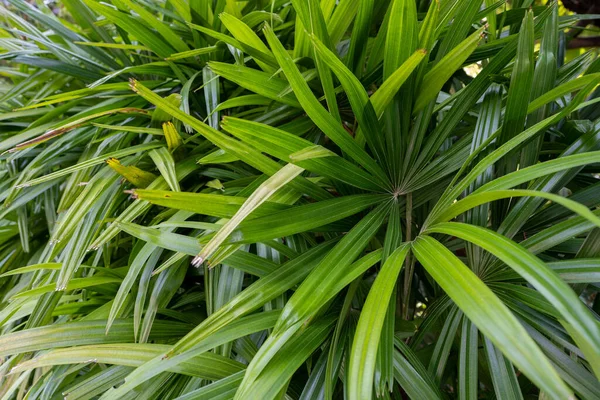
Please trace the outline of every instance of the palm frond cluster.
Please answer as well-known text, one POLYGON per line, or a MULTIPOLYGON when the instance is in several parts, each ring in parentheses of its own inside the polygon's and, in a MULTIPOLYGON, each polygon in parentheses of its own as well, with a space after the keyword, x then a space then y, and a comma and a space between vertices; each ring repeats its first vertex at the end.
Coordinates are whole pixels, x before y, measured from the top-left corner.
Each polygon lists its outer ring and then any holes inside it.
POLYGON ((66 0, 59 2, 7 0, 0 5, 0 393, 2 399, 385 399, 598 399, 600 395, 600 208, 600 59, 594 50, 566 57, 570 34, 596 15, 559 15, 556 2, 472 0, 66 0))

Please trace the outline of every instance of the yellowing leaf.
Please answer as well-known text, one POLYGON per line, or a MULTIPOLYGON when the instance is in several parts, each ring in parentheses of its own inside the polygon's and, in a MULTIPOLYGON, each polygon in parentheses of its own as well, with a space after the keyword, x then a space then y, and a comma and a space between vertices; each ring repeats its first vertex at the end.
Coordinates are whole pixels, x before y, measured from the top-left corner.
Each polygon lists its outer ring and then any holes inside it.
POLYGON ((120 175, 128 181, 137 187, 145 188, 156 179, 155 175, 149 172, 144 171, 138 167, 132 166, 126 166, 122 165, 118 159, 114 158, 107 159, 107 164, 120 175))
POLYGON ((182 144, 182 139, 179 133, 172 122, 169 121, 162 124, 163 131, 166 139, 168 148, 171 152, 182 144))

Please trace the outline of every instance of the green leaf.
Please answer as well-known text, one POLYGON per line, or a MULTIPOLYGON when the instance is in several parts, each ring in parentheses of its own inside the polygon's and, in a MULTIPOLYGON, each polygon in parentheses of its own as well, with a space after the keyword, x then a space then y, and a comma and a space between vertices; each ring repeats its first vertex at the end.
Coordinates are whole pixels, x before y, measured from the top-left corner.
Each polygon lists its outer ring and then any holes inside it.
MULTIPOLYGON (((14 373, 36 368, 65 364, 87 363, 93 362, 134 367, 141 365, 146 361, 164 352, 171 346, 156 344, 139 344, 128 343, 124 344, 109 344, 89 346, 80 346, 63 349, 53 350, 16 366, 12 371, 14 373)), ((174 372, 213 380, 220 379, 242 370, 245 365, 213 353, 204 353, 187 362, 181 364, 172 370, 174 372)))
POLYGON ((187 394, 178 397, 178 400, 201 400, 228 399, 233 398, 238 387, 242 380, 245 370, 237 373, 187 393, 187 394))
MULTIPOLYGON (((388 11, 389 19, 386 32, 383 65, 383 80, 389 79, 396 70, 418 49, 418 25, 416 5, 413 0, 393 0, 388 11)), ((397 160, 398 154, 404 154, 407 146, 405 142, 410 124, 411 109, 414 99, 414 83, 409 80, 403 86, 395 97, 386 116, 386 143, 389 160, 397 160)), ((400 174, 397 161, 392 163, 392 178, 398 182, 400 174)))
MULTIPOLYGON (((223 23, 223 24, 236 39, 241 43, 247 46, 255 48, 256 50, 266 54, 270 54, 270 51, 253 30, 242 21, 238 19, 234 16, 226 13, 220 13, 219 18, 223 23)), ((271 65, 266 64, 258 60, 256 60, 258 65, 266 72, 274 73, 276 69, 271 65)))
POLYGON ((305 170, 292 164, 288 164, 260 185, 253 193, 241 206, 237 212, 232 217, 216 234, 193 260, 192 264, 198 267, 206 260, 210 258, 217 249, 229 236, 243 220, 247 218, 254 210, 270 198, 275 192, 283 187, 294 178, 305 170))
POLYGON ((422 109, 431 101, 437 98, 438 93, 446 82, 462 65, 477 46, 485 28, 480 28, 458 45, 451 50, 424 75, 422 84, 419 89, 419 93, 416 99, 412 112, 415 113, 422 109))
POLYGON ((392 101, 395 96, 404 83, 411 75, 414 70, 418 67, 428 53, 423 49, 421 49, 416 51, 401 65, 394 71, 390 75, 374 93, 370 97, 371 102, 377 114, 378 118, 381 118, 386 108, 392 101))
MULTIPOLYGON (((141 247, 135 256, 131 261, 125 277, 122 281, 114 298, 107 318, 106 327, 106 331, 109 332, 114 320, 120 316, 126 303, 129 293, 142 270, 149 267, 156 263, 161 254, 160 246, 149 241, 141 247)), ((155 233, 164 240, 160 243, 164 246, 168 241, 165 234, 173 231, 173 228, 169 229, 167 228, 155 233)), ((190 213, 179 212, 169 219, 169 221, 177 221, 184 220, 190 213)), ((135 226, 125 226, 124 230, 129 232, 134 231, 141 237, 144 232, 137 232, 135 226)), ((139 313, 135 313, 138 317, 135 322, 135 332, 137 338, 137 330, 139 326, 139 313)))
POLYGON ((496 256, 522 276, 534 287, 554 306, 561 316, 572 328, 576 335, 575 340, 582 343, 582 350, 592 365, 600 359, 600 346, 596 339, 600 334, 600 325, 570 287, 554 272, 535 256, 509 239, 492 231, 479 227, 456 223, 440 223, 428 231, 433 232, 444 233, 467 240, 483 248, 496 256))
POLYGON ((351 34, 350 45, 348 51, 346 64, 350 70, 355 72, 358 78, 361 76, 364 68, 365 56, 372 16, 374 5, 374 0, 368 0, 359 2, 357 14, 351 34))
MULTIPOLYGON (((552 15, 545 24, 540 50, 534 73, 531 95, 530 98, 535 98, 551 90, 554 86, 556 81, 558 65, 557 61, 558 57, 558 40, 559 36, 558 21, 558 8, 557 4, 552 4, 553 11, 552 15)), ((542 143, 542 138, 538 138, 522 150, 520 165, 525 166, 535 163, 538 158, 542 143)), ((542 120, 549 112, 549 106, 538 110, 527 118, 527 126, 530 126, 542 120)))
POLYGON ((480 187, 474 194, 495 190, 501 190, 510 188, 529 181, 539 177, 548 175, 560 171, 589 164, 595 163, 600 161, 600 151, 595 151, 579 154, 575 154, 562 157, 528 167, 503 176, 492 181, 480 187))
MULTIPOLYGON (((157 205, 181 210, 185 210, 200 214, 224 218, 230 218, 237 212, 247 199, 243 197, 233 196, 228 196, 216 194, 198 193, 175 192, 160 190, 140 189, 136 189, 132 192, 136 199, 145 201, 157 205)), ((256 216, 264 215, 288 208, 284 206, 267 202, 256 210, 256 216)))
MULTIPOLYGON (((117 223, 120 222, 130 222, 148 209, 151 205, 150 203, 136 200, 130 205, 115 219, 113 224, 109 225, 94 241, 89 248, 95 250, 107 242, 116 235, 117 235, 120 229, 117 223)), ((197 167, 194 159, 189 159, 180 163, 176 166, 176 170, 178 179, 182 179, 194 171, 197 167)), ((167 185, 163 178, 159 176, 148 188, 152 190, 163 190, 167 189, 167 185)))
POLYGON ((329 49, 315 37, 311 36, 316 50, 341 83, 347 95, 353 110, 355 116, 358 121, 361 133, 357 132, 357 136, 364 135, 378 162, 385 162, 383 139, 384 139, 380 132, 381 131, 374 108, 370 101, 367 93, 358 79, 329 49))
POLYGON ((120 399, 137 386, 165 371, 180 369, 180 365, 190 365, 189 361, 204 354, 210 354, 209 350, 235 339, 271 328, 278 317, 279 311, 272 311, 259 313, 246 317, 239 318, 220 330, 222 326, 211 330, 203 339, 198 341, 185 352, 175 357, 168 356, 172 350, 174 346, 162 346, 159 351, 144 359, 142 363, 137 364, 137 368, 130 373, 125 379, 125 383, 117 388, 110 389, 103 397, 107 399, 120 399))
MULTIPOLYGON (((258 378, 249 389, 250 393, 258 398, 275 398, 277 395, 288 383, 293 374, 303 363, 326 339, 333 326, 334 319, 328 318, 316 322, 299 332, 284 345, 277 354, 263 370, 258 378)), ((234 398, 246 398, 244 393, 240 387, 234 398)))
MULTIPOLYGON (((95 276, 91 277, 71 279, 67 285, 60 290, 67 291, 98 286, 115 283, 120 283, 121 279, 113 277, 103 276, 95 276)), ((56 284, 49 284, 47 285, 43 285, 33 289, 22 291, 14 296, 13 297, 14 299, 30 297, 33 297, 56 290, 56 284)))
POLYGON ((172 61, 180 60, 182 59, 193 58, 200 55, 209 54, 217 51, 220 48, 217 46, 208 46, 208 47, 197 49, 189 50, 171 54, 170 56, 165 58, 165 60, 172 61))
MULTIPOLYGON (((135 224, 120 222, 118 225, 120 229, 142 240, 153 244, 156 246, 188 255, 196 255, 202 249, 198 239, 180 234, 165 232, 155 229, 142 227, 135 224)), ((272 271, 277 267, 276 263, 271 262, 253 254, 240 250, 238 250, 230 254, 226 264, 255 275, 262 276, 272 271)))
POLYGON ((548 360, 515 317, 508 309, 481 280, 474 275, 455 255, 434 239, 424 236, 420 236, 413 244, 413 250, 417 258, 436 281, 483 334, 487 337, 529 378, 544 391, 558 398, 572 398, 573 394, 558 375, 548 360))
MULTIPOLYGON (((588 94, 592 87, 588 86, 577 95, 573 102, 556 114, 543 120, 519 134, 486 156, 471 169, 467 175, 456 185, 448 187, 432 211, 434 215, 438 212, 440 207, 447 206, 454 200, 481 174, 485 172, 487 168, 502 157, 509 153, 518 146, 558 121, 571 112, 588 94)), ((470 155, 456 175, 455 179, 459 178, 466 169, 470 167, 471 162, 482 150, 486 148, 489 144, 501 131, 499 130, 490 136, 474 151, 470 155)), ((519 174, 520 170, 507 175, 511 180, 512 174, 519 174)), ((565 163, 561 159, 557 159, 552 162, 565 163)), ((548 175, 539 172, 539 166, 537 170, 539 176, 548 175)), ((536 166, 526 168, 530 171, 536 166)), ((503 177, 492 182, 496 182, 501 179, 506 179, 503 177)), ((540 169, 546 170, 546 166, 540 169)), ((548 174, 554 172, 549 170, 548 174)), ((524 182, 520 181, 517 185, 524 182)))
MULTIPOLYGON (((173 47, 159 36, 149 29, 144 25, 130 16, 114 9, 110 6, 99 3, 94 0, 83 0, 87 6, 94 11, 104 16, 109 20, 125 31, 129 32, 141 41, 145 45, 161 57, 164 58, 175 52, 173 47)), ((152 17, 153 22, 150 22, 149 25, 155 27, 161 23, 152 17)), ((184 51, 189 49, 184 44, 178 51, 184 51)))
POLYGON ((400 67, 417 48, 418 35, 417 28, 417 15, 414 2, 406 0, 393 0, 390 10, 390 20, 387 32, 384 62, 384 77, 387 78, 400 67))
POLYGON ((395 286, 397 278, 403 265, 406 256, 410 248, 408 244, 403 244, 390 255, 378 274, 363 307, 354 337, 349 363, 349 384, 348 391, 350 399, 370 399, 372 394, 372 388, 374 376, 377 350, 384 321, 386 315, 387 307, 381 307, 381 304, 389 304, 391 295, 395 286))
POLYGON ((276 66, 276 62, 270 54, 262 52, 254 47, 246 45, 237 40, 230 36, 202 26, 196 24, 188 23, 188 26, 193 29, 201 32, 208 36, 247 53, 256 59, 261 61, 266 64, 276 66))
POLYGON ((443 397, 438 387, 416 354, 403 342, 395 337, 394 342, 399 351, 395 350, 393 355, 394 359, 394 375, 396 379, 409 396, 416 398, 420 396, 424 396, 429 399, 442 399, 443 397))
POLYGON ((566 82, 560 85, 555 87, 549 91, 531 101, 526 112, 530 113, 558 98, 591 85, 592 86, 600 83, 600 73, 595 73, 593 74, 588 74, 566 82))
POLYGON ((280 129, 274 128, 264 124, 231 117, 224 117, 222 124, 223 129, 256 148, 287 162, 291 162, 310 171, 368 190, 380 191, 381 187, 376 184, 372 176, 357 166, 341 157, 333 154, 329 157, 311 158, 302 160, 292 159, 291 155, 314 146, 312 142, 280 129))
POLYGON ((461 399, 477 399, 478 395, 478 329, 471 321, 464 319, 462 323, 459 363, 459 393, 461 399))
POLYGON ((586 207, 570 199, 555 194, 532 190, 517 190, 494 190, 477 193, 472 194, 460 200, 453 204, 440 214, 438 219, 431 222, 433 223, 450 221, 457 216, 470 209, 479 205, 494 201, 499 199, 523 196, 532 196, 547 199, 559 204, 585 218, 596 225, 600 226, 600 219, 586 207))
MULTIPOLYGON (((500 144, 504 144, 522 131, 525 124, 527 112, 527 106, 530 98, 534 72, 534 33, 533 12, 528 11, 523 19, 519 33, 519 41, 514 65, 507 97, 504 120, 498 140, 500 144)), ((497 166, 497 175, 500 176, 516 170, 517 159, 513 155, 508 154, 497 166)), ((494 213, 504 214, 504 209, 507 205, 506 202, 501 202, 498 206, 493 209, 494 213)))
MULTIPOLYGON (((331 49, 333 49, 333 43, 338 42, 331 40, 320 5, 318 0, 291 0, 294 8, 298 15, 299 24, 305 27, 307 35, 313 35, 331 49)), ((332 75, 332 73, 319 54, 314 53, 314 57, 317 70, 325 96, 329 112, 338 122, 341 122, 332 75)), ((305 36, 302 31, 298 31, 301 37, 305 36)), ((272 48, 273 46, 272 42, 267 38, 272 48)), ((278 61, 281 66, 281 61, 278 61)))
POLYGON ((388 181, 381 169, 369 155, 351 138, 337 121, 326 111, 313 94, 292 60, 283 47, 270 28, 265 28, 264 32, 276 58, 286 76, 300 103, 314 123, 344 151, 367 170, 382 183, 388 181))
POLYGON ((600 275, 600 261, 596 259, 581 259, 560 261, 547 263, 547 266, 557 273, 558 273, 562 280, 571 283, 588 283, 597 282, 600 275))
POLYGON ((367 208, 375 205, 383 201, 386 197, 377 195, 355 195, 302 205, 251 220, 246 223, 242 222, 238 228, 230 236, 228 243, 254 243, 276 238, 289 236, 293 234, 314 230, 355 214, 367 208))
MULTIPOLYGON (((191 127, 214 144, 226 151, 234 155, 267 174, 272 175, 279 171, 280 165, 249 146, 243 146, 235 140, 193 117, 181 111, 180 109, 154 93, 136 81, 131 81, 132 89, 146 99, 154 104, 158 107, 191 127)), ((302 192, 308 192, 316 198, 321 199, 329 196, 313 184, 298 177, 295 181, 291 182, 291 186, 298 189, 302 192)))
MULTIPOLYGON (((354 260, 372 238, 382 223, 387 213, 388 206, 384 204, 372 211, 357 224, 327 255, 315 268, 299 287, 286 304, 272 334, 263 345, 248 367, 248 371, 238 391, 238 395, 244 394, 247 388, 252 384, 279 349, 288 341, 290 337, 314 318, 316 312, 339 291, 344 287, 338 283, 344 276, 354 260), (336 265, 336 269, 332 269, 332 265, 336 265)), ((352 281, 343 283, 347 285, 352 281)))
MULTIPOLYGON (((189 50, 189 48, 178 34, 172 29, 157 18, 152 12, 130 0, 118 0, 122 5, 130 9, 140 16, 143 21, 149 26, 156 30, 173 48, 179 52, 183 52, 189 50)), ((116 19, 114 22, 117 23, 116 19)))
POLYGON ((181 190, 177 179, 175 167, 175 162, 172 156, 166 148, 160 147, 149 152, 149 154, 152 159, 163 177, 171 189, 173 191, 178 192, 181 190))
POLYGON ((0 275, 0 278, 4 278, 10 276, 28 273, 31 272, 48 269, 53 270, 58 270, 62 267, 62 263, 43 263, 41 264, 36 264, 28 266, 13 269, 0 275))
MULTIPOLYGON (((100 320, 80 321, 57 324, 36 328, 32 328, 3 335, 0 339, 0 352, 2 356, 19 354, 62 347, 87 345, 105 343, 133 342, 133 325, 131 319, 121 319, 115 321, 111 333, 105 334, 105 321, 100 320), (85 331, 85 335, 80 334, 85 331)), ((150 339, 159 341, 168 340, 179 337, 189 331, 190 326, 177 322, 166 322, 156 321, 150 339)))
POLYGON ((510 399, 519 400, 524 399, 521 391, 513 365, 504 356, 498 347, 497 347, 487 338, 483 338, 484 346, 491 377, 496 395, 505 396, 510 399))

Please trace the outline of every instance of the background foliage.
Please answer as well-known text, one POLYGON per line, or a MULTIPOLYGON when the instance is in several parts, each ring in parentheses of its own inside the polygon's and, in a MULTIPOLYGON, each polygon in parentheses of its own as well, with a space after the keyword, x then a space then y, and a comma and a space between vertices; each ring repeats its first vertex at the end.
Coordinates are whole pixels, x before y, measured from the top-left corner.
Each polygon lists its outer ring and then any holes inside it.
POLYGON ((190 0, 66 0, 56 4, 8 0, 0 8, 0 202, 0 396, 4 399, 138 399, 489 398, 599 398, 600 338, 598 287, 600 280, 600 106, 600 61, 593 50, 565 57, 574 32, 598 15, 559 15, 557 3, 534 5, 533 1, 387 0, 190 0))

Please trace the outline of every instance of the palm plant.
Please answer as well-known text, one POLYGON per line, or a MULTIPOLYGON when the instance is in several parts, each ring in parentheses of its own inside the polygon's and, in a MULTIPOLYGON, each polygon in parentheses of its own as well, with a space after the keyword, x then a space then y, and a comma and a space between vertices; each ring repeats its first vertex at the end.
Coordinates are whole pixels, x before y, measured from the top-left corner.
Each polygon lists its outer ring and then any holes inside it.
POLYGON ((532 7, 532 1, 448 0, 264 0, 236 1, 67 0, 57 4, 8 0, 0 9, 0 152, 0 202, 0 383, 2 399, 242 399, 501 398, 600 398, 600 335, 598 290, 600 279, 600 108, 600 60, 592 50, 566 60, 567 31, 586 15, 559 16, 556 2, 532 7))

